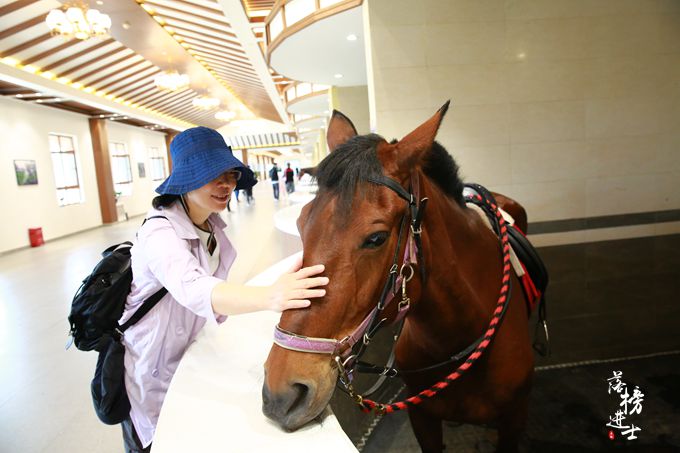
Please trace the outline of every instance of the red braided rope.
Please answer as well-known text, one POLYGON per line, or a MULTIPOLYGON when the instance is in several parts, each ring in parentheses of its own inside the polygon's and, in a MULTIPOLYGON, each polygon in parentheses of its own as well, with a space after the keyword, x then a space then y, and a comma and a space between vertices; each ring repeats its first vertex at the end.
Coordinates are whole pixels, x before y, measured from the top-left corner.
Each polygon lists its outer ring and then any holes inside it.
POLYGON ((408 407, 420 404, 424 399, 433 397, 467 372, 485 351, 495 335, 503 308, 507 302, 510 285, 510 273, 511 269, 510 256, 510 248, 508 236, 507 225, 497 206, 476 193, 473 197, 486 204, 492 208, 499 222, 501 243, 503 255, 503 273, 501 290, 495 309, 483 340, 458 368, 439 382, 413 396, 401 401, 390 404, 383 404, 367 399, 363 399, 361 405, 364 412, 375 410, 380 413, 390 413, 401 410, 408 409, 408 407))

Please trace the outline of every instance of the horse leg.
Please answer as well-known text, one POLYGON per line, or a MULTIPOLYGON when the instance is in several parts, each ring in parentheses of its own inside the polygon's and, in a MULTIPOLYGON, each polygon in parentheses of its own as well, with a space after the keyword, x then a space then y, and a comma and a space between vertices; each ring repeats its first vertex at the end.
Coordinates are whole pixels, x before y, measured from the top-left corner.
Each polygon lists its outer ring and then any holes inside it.
POLYGON ((444 450, 442 426, 442 420, 431 416, 427 414, 421 409, 417 407, 411 407, 408 412, 413 431, 423 453, 440 453, 444 450))
POLYGON ((497 452, 502 453, 514 453, 519 451, 519 443, 525 430, 528 414, 528 404, 529 400, 528 393, 518 397, 514 405, 508 410, 500 416, 498 423, 498 437, 497 452))

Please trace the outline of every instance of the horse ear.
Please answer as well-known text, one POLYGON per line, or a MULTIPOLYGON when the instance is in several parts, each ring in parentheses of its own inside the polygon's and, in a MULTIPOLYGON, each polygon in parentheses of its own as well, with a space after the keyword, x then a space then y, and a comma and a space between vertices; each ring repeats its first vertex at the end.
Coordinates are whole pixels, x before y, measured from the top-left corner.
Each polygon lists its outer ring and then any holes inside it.
POLYGON ((357 135, 356 129, 350 119, 340 112, 334 109, 329 124, 327 132, 327 141, 329 149, 332 152, 333 151, 353 137, 357 135))
POLYGON ((428 151, 432 146, 441 123, 448 109, 450 103, 450 99, 429 119, 403 138, 397 144, 397 151, 399 158, 398 167, 410 171, 413 166, 419 161, 424 152, 428 151))

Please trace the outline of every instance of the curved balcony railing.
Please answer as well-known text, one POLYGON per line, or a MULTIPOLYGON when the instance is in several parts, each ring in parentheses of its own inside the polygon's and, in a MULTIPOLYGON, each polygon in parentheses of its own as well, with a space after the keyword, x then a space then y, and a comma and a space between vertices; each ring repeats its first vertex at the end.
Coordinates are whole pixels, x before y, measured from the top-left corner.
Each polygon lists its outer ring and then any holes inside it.
POLYGON ((318 21, 361 5, 364 0, 277 0, 270 13, 265 20, 266 42, 266 53, 267 61, 269 63, 272 51, 287 38, 308 26, 318 21))
POLYGON ((303 101, 318 95, 328 95, 330 88, 328 85, 316 84, 305 82, 297 82, 290 85, 283 91, 283 99, 287 107, 301 101, 303 101))

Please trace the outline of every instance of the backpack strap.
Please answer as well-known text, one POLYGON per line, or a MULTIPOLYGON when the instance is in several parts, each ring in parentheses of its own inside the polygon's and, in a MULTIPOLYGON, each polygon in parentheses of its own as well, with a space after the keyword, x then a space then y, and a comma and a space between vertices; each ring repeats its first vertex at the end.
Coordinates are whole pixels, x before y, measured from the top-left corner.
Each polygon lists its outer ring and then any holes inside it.
POLYGON ((142 306, 138 309, 131 318, 122 325, 117 328, 118 332, 121 334, 131 326, 137 322, 147 314, 165 295, 168 292, 166 288, 163 287, 143 302, 142 306))
MULTIPOLYGON (((163 298, 168 291, 163 287, 143 302, 142 306, 135 312, 131 318, 122 325, 119 326, 116 330, 121 334, 131 326, 138 322, 142 318, 163 298)), ((148 219, 161 218, 168 220, 166 216, 150 216, 152 217, 145 218, 142 224, 143 226, 148 219)))
POLYGON ((168 220, 167 217, 163 216, 151 216, 149 217, 144 219, 144 220, 142 224, 143 226, 148 220, 156 218, 162 218, 168 220))

